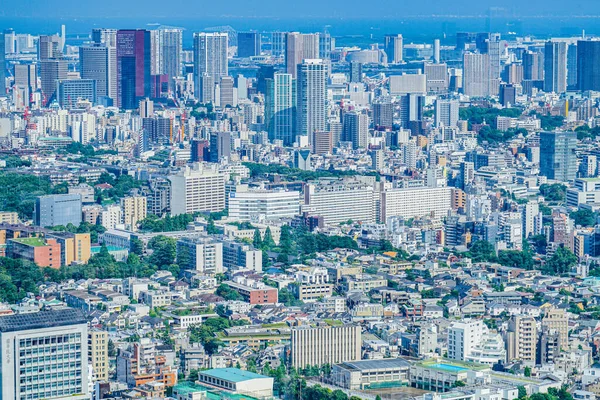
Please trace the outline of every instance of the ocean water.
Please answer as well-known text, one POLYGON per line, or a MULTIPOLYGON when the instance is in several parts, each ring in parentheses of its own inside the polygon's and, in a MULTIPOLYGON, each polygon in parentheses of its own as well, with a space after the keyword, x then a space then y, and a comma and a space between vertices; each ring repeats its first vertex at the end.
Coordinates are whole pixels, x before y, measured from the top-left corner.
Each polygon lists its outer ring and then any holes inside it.
POLYGON ((93 27, 118 28, 150 28, 160 25, 174 26, 184 28, 184 47, 190 48, 192 44, 192 33, 213 27, 230 26, 236 30, 321 32, 327 30, 335 37, 337 45, 357 45, 365 47, 372 43, 381 43, 384 35, 390 33, 402 33, 406 43, 429 43, 436 38, 441 39, 442 44, 454 45, 456 32, 469 32, 488 31, 499 32, 504 35, 529 35, 539 38, 579 35, 583 30, 588 35, 600 35, 600 16, 564 16, 504 17, 492 18, 484 16, 415 16, 402 18, 394 17, 373 19, 341 18, 331 17, 294 19, 290 18, 242 17, 185 18, 168 16, 147 18, 129 17, 84 18, 15 18, 0 16, 0 31, 10 27, 19 33, 48 34, 59 32, 62 24, 66 24, 68 44, 78 44, 87 39, 93 27))

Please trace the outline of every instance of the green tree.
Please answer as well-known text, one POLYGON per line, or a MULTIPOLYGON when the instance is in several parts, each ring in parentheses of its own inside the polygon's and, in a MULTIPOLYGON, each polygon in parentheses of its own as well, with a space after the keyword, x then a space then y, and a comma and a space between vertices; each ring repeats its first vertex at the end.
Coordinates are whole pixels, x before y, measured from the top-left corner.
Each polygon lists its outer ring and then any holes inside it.
POLYGON ((262 247, 262 240, 261 235, 259 229, 255 229, 254 233, 253 242, 253 246, 257 249, 261 249, 262 247))
POLYGON ((159 235, 152 238, 148 243, 148 248, 153 250, 149 260, 151 264, 157 265, 161 269, 167 269, 169 265, 174 264, 176 256, 176 240, 172 238, 163 235, 159 235))
POLYGON ((530 367, 528 366, 526 366, 524 370, 524 376, 527 377, 531 377, 531 372, 532 372, 530 367))
POLYGON ((573 212, 569 215, 571 219, 573 219, 576 225, 579 225, 585 227, 593 227, 596 223, 596 213, 588 209, 580 209, 573 212))
POLYGON ((562 184, 557 183, 555 184, 544 184, 540 185, 539 191, 546 200, 546 201, 563 202, 566 197, 566 186, 562 184))
POLYGON ((262 248, 265 249, 271 249, 275 247, 276 246, 272 234, 270 227, 267 227, 262 243, 262 248))
POLYGON ((487 241, 480 240, 473 243, 467 254, 471 258, 473 262, 495 262, 497 259, 494 246, 487 241))
POLYGON ((571 268, 576 265, 578 260, 576 256, 567 248, 563 246, 559 246, 556 250, 552 256, 546 263, 543 268, 546 273, 560 274, 564 274, 570 272, 571 268))

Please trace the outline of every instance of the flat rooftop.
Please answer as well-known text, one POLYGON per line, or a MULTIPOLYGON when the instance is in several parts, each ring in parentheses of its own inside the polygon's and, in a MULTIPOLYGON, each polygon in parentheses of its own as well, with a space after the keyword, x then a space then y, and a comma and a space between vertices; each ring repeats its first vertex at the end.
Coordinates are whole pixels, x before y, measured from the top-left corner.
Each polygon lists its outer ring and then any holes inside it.
POLYGON ((216 378, 231 382, 241 382, 250 380, 254 379, 269 378, 266 376, 255 373, 235 368, 220 368, 218 369, 213 369, 199 372, 200 375, 207 375, 216 378))
POLYGON ((400 358, 393 358, 389 359, 367 360, 353 361, 355 362, 344 362, 339 365, 349 370, 361 370, 359 371, 370 370, 384 369, 395 368, 404 368, 408 369, 411 364, 404 359, 400 358))
POLYGON ((37 247, 45 246, 46 244, 43 238, 35 237, 28 237, 30 238, 25 238, 11 239, 15 242, 23 244, 28 246, 37 247))
POLYGON ((55 310, 41 311, 34 313, 16 314, 0 317, 0 332, 13 332, 34 329, 38 329, 73 325, 84 324, 88 323, 82 311, 78 309, 68 308, 55 310))

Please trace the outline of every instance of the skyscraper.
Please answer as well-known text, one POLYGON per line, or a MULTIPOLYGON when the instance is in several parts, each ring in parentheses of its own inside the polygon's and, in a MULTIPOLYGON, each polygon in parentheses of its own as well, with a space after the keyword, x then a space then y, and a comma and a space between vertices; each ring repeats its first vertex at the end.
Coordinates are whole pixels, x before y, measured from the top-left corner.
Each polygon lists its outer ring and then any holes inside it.
POLYGON ((116 94, 111 90, 116 89, 110 86, 112 76, 116 75, 116 71, 112 70, 111 57, 111 50, 114 54, 115 50, 103 45, 92 44, 92 45, 79 46, 80 73, 82 79, 90 79, 96 81, 96 98, 107 97, 114 99, 116 94))
POLYGON ((582 91, 593 90, 597 91, 600 90, 600 40, 586 40, 584 41, 578 41, 577 50, 577 89, 582 91))
POLYGON ((228 63, 227 59, 228 47, 228 33, 207 33, 201 32, 199 33, 194 33, 194 72, 196 92, 201 87, 203 94, 207 89, 202 86, 200 81, 205 73, 212 79, 213 84, 219 82, 221 78, 228 75, 228 63))
POLYGON ((6 89, 6 66, 5 55, 6 51, 5 48, 5 37, 3 33, 0 33, 0 94, 4 94, 6 89))
POLYGON ((393 127, 393 123, 394 105, 389 97, 385 97, 377 99, 373 102, 373 124, 375 129, 383 131, 386 130, 391 130, 393 127))
POLYGON ((295 89, 295 83, 291 74, 283 73, 275 73, 273 78, 266 78, 265 116, 270 141, 277 140, 282 140, 285 146, 292 146, 294 139, 294 110, 296 98, 295 89))
POLYGON ((577 170, 577 157, 575 153, 577 142, 577 136, 576 132, 540 132, 540 174, 548 178, 563 182, 572 180, 576 178, 577 170))
POLYGON ((441 62, 440 51, 440 40, 438 39, 434 39, 433 48, 433 61, 435 64, 439 64, 441 62))
POLYGON ((57 58, 62 56, 61 38, 57 35, 41 35, 38 40, 38 60, 45 60, 57 58))
POLYGON ((178 28, 162 28, 155 31, 156 39, 156 45, 157 49, 156 53, 158 57, 156 64, 157 68, 156 75, 167 75, 169 80, 169 87, 173 89, 174 85, 173 78, 181 75, 181 70, 182 34, 182 30, 178 28))
POLYGON ((486 97, 490 95, 490 56, 487 54, 465 53, 463 57, 463 64, 464 68, 463 77, 463 88, 464 94, 473 97, 486 97))
POLYGON ((40 72, 42 96, 44 106, 48 106, 56 97, 57 81, 67 79, 67 75, 68 69, 66 60, 58 59, 47 59, 39 62, 40 72))
POLYGON ((297 135, 308 136, 310 142, 313 131, 326 131, 326 83, 327 67, 323 60, 317 59, 306 59, 301 63, 297 67, 297 135))
POLYGON ((543 80, 543 66, 542 57, 541 53, 528 51, 523 54, 523 80, 543 80))
POLYGON ((497 95, 499 86, 501 69, 501 65, 502 43, 500 39, 500 34, 492 34, 489 39, 487 43, 487 54, 489 55, 490 67, 490 95, 497 95))
POLYGON ((455 127, 459 119, 459 108, 460 104, 458 100, 449 100, 437 99, 435 103, 435 126, 438 127, 444 126, 451 127, 455 127))
POLYGON ((388 58, 388 63, 396 64, 403 62, 403 38, 401 34, 396 34, 392 35, 385 35, 385 45, 384 49, 386 54, 388 58))
POLYGON ((549 41, 545 43, 544 62, 544 92, 564 93, 567 88, 567 44, 564 42, 549 41))
POLYGON ((358 62, 351 62, 350 65, 350 82, 353 83, 357 83, 362 81, 362 63, 358 62))
POLYGON ((24 89, 25 93, 24 104, 30 104, 30 95, 37 89, 37 85, 36 64, 16 64, 14 67, 14 83, 15 87, 24 89))
POLYGON ((285 56, 286 72, 292 75, 296 79, 297 67, 305 59, 318 59, 320 56, 319 48, 320 50, 319 34, 303 34, 296 32, 291 32, 286 34, 286 51, 285 56))
POLYGON ((346 140, 351 141, 354 149, 365 148, 368 146, 369 138, 369 120, 368 115, 354 111, 349 112, 344 114, 343 118, 344 124, 344 136, 346 140))
POLYGON ((577 57, 577 43, 570 43, 567 48, 567 88, 570 90, 575 90, 577 87, 577 81, 578 83, 577 74, 578 70, 577 69, 578 58, 577 57))
POLYGON ((277 32, 272 32, 271 37, 271 55, 278 58, 281 57, 285 57, 286 51, 286 32, 281 32, 275 31, 277 32))
POLYGON ((220 86, 220 103, 221 107, 225 108, 227 106, 233 107, 237 105, 237 97, 234 93, 234 81, 233 77, 227 76, 223 76, 225 77, 221 77, 220 83, 219 88, 220 86))
POLYGON ((82 202, 80 194, 64 194, 60 195, 50 195, 37 197, 36 200, 33 218, 35 226, 47 227, 72 224, 78 227, 82 219, 82 202))
POLYGON ((237 36, 238 42, 238 46, 237 53, 238 57, 243 58, 251 57, 256 56, 261 54, 261 35, 257 32, 238 32, 237 36))
POLYGON ((117 57, 117 106, 126 109, 136 109, 140 100, 150 96, 151 86, 151 63, 150 32, 146 30, 119 30, 117 33, 116 53, 117 57))

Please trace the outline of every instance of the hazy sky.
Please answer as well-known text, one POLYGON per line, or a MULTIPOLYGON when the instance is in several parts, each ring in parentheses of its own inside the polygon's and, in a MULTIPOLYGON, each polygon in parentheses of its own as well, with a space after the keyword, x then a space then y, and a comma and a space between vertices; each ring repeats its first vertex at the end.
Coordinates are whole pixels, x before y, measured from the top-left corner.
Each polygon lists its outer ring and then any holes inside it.
POLYGON ((545 15, 600 15, 598 0, 426 0, 377 0, 373 1, 357 0, 222 0, 218 1, 196 0, 1 0, 0 16, 9 17, 80 17, 177 17, 181 18, 192 17, 237 16, 265 16, 285 18, 293 18, 306 16, 315 17, 349 18, 386 16, 400 18, 407 15, 428 14, 480 15, 487 13, 490 7, 503 7, 508 14, 545 15))

